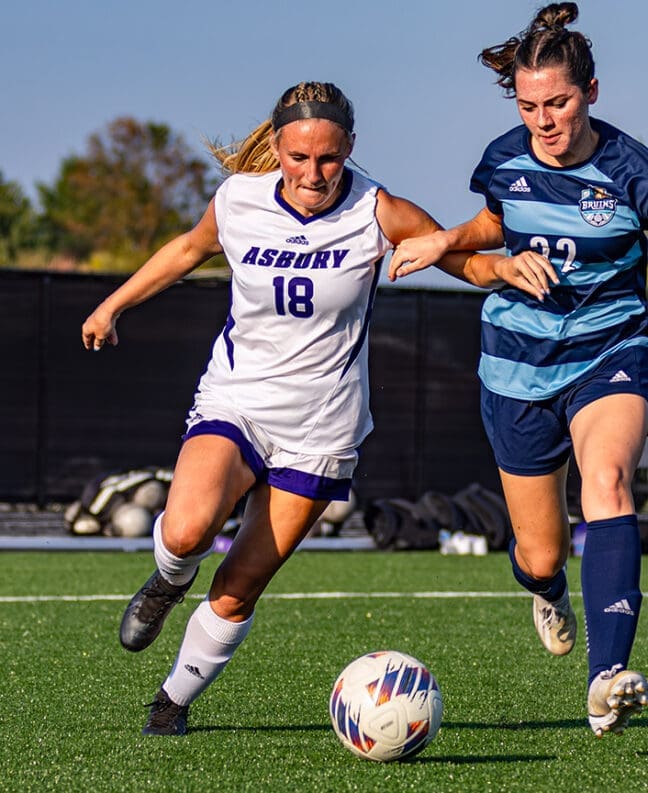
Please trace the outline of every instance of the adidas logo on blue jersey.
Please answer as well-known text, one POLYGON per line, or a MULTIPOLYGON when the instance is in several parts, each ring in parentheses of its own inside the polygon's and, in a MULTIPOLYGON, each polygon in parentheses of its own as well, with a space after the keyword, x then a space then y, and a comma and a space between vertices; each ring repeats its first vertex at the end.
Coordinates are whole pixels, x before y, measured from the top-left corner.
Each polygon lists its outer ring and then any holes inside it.
POLYGON ((509 187, 509 191, 514 192, 522 192, 527 193, 532 191, 526 180, 524 175, 513 182, 509 187))
POLYGON ((296 235, 298 236, 293 236, 286 239, 286 243, 290 243, 302 245, 308 245, 309 243, 308 239, 303 235, 296 235))

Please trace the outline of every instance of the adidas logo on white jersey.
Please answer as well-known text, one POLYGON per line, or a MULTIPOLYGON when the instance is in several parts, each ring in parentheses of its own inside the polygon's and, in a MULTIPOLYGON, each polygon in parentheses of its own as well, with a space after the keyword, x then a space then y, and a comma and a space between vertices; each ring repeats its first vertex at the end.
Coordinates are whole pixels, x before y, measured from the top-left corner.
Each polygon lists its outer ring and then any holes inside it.
POLYGON ((631 616, 636 616, 630 605, 627 599, 623 599, 618 601, 603 610, 606 613, 614 613, 625 614, 631 616))
POLYGON ((623 382, 631 382, 632 378, 626 373, 622 370, 618 370, 609 380, 610 383, 623 382))
POLYGON ((512 183, 509 188, 509 191, 514 192, 521 192, 528 193, 532 191, 526 180, 524 176, 522 176, 512 183))
POLYGON ((301 245, 308 245, 309 243, 308 239, 303 235, 296 235, 298 236, 293 236, 286 239, 286 243, 298 244, 301 245))

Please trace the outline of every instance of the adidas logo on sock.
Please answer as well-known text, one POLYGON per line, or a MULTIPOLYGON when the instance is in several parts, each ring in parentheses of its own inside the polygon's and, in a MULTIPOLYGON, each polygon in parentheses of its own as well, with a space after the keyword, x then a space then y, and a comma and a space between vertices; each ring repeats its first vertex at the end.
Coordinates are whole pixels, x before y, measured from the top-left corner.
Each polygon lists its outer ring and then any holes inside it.
POLYGON ((631 382, 633 379, 622 370, 618 370, 609 380, 610 383, 623 382, 631 382))
POLYGON ((631 616, 635 616, 635 613, 632 609, 627 599, 625 598, 614 603, 608 607, 604 609, 604 613, 614 613, 625 614, 631 616))
POLYGON ((185 664, 184 668, 192 675, 202 680, 205 679, 197 666, 193 666, 189 664, 185 664))
POLYGON ((521 192, 528 193, 532 191, 526 180, 524 175, 513 182, 509 187, 509 191, 514 192, 521 192))
POLYGON ((286 243, 290 243, 302 245, 308 245, 309 243, 308 239, 303 235, 296 235, 298 236, 293 236, 286 239, 286 243))

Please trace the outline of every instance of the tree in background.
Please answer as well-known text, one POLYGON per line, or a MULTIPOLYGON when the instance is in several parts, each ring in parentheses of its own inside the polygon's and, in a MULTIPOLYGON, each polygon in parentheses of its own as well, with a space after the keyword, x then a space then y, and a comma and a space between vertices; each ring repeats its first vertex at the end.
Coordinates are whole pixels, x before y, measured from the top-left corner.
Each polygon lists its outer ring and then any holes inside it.
POLYGON ((42 214, 40 220, 50 249, 60 255, 67 256, 84 265, 84 269, 133 271, 165 242, 190 227, 199 219, 215 188, 216 180, 208 175, 209 165, 196 157, 179 134, 174 133, 167 125, 121 117, 109 123, 105 130, 89 136, 86 155, 67 157, 62 164, 54 186, 38 185, 42 214))
POLYGON ((36 217, 30 202, 16 182, 5 180, 3 175, 0 171, 0 266, 10 266, 16 261, 19 251, 27 249, 32 251, 38 244, 38 225, 36 217))

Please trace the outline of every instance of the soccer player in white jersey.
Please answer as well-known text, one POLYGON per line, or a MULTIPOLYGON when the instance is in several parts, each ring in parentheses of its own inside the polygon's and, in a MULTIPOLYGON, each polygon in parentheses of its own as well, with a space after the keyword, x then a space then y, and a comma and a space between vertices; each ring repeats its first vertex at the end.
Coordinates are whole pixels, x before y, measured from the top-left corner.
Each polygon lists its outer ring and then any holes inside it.
MULTIPOLYGON (((207 596, 190 617, 175 663, 153 700, 144 735, 185 735, 189 706, 220 673, 251 628, 256 600, 332 499, 347 500, 359 446, 372 427, 368 400, 367 331, 381 260, 400 240, 441 228, 425 211, 395 196, 346 164, 354 144, 352 105, 337 87, 328 83, 302 83, 284 92, 271 117, 235 149, 215 151, 229 175, 194 228, 167 244, 90 314, 82 329, 83 344, 91 351, 117 342, 116 321, 120 314, 173 284, 209 258, 223 251, 232 269, 232 308, 195 395, 165 510, 153 527, 156 571, 132 599, 122 618, 120 638, 126 650, 141 651, 157 637, 171 608, 183 598, 234 506, 247 493, 245 513, 231 548, 217 570, 207 596)), ((458 277, 486 286, 507 278, 511 268, 496 269, 501 256, 460 253, 446 255, 440 266, 458 277)), ((513 272, 510 282, 529 289, 526 279, 513 272)))
POLYGON ((596 735, 621 732, 648 701, 645 676, 628 669, 642 598, 640 587, 641 544, 631 485, 646 437, 648 422, 648 316, 646 306, 646 229, 648 225, 648 149, 619 130, 588 114, 599 93, 590 42, 580 33, 566 28, 579 14, 575 3, 554 3, 541 10, 525 32, 481 53, 481 61, 499 75, 498 83, 516 100, 523 124, 491 142, 474 173, 470 188, 485 195, 486 207, 468 223, 422 238, 404 241, 389 265, 392 279, 431 264, 448 249, 486 249, 505 245, 511 262, 541 293, 537 299, 511 288, 500 289, 485 300, 482 318, 482 417, 495 454, 515 534, 510 550, 514 577, 533 594, 534 623, 544 645, 552 653, 563 656, 573 648, 577 625, 570 601, 564 569, 570 545, 565 489, 569 454, 573 451, 582 479, 581 506, 587 527, 581 574, 587 632, 589 724, 596 735))

